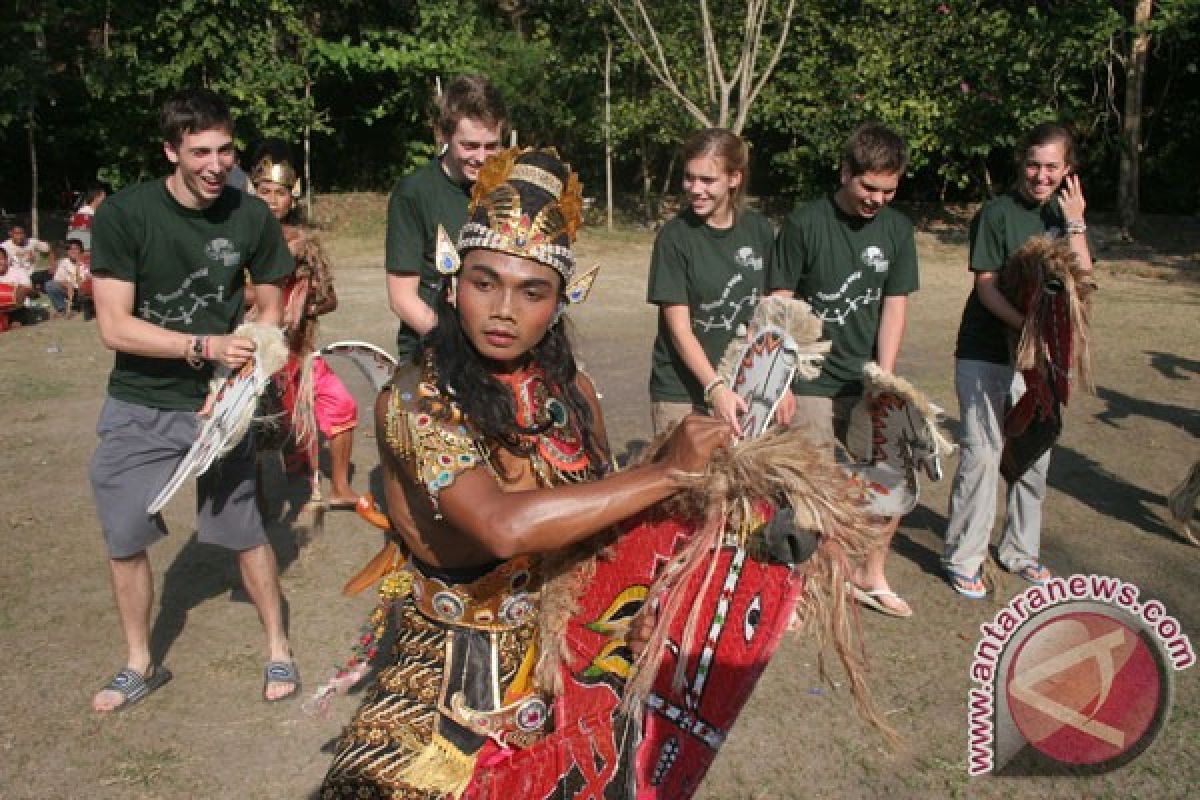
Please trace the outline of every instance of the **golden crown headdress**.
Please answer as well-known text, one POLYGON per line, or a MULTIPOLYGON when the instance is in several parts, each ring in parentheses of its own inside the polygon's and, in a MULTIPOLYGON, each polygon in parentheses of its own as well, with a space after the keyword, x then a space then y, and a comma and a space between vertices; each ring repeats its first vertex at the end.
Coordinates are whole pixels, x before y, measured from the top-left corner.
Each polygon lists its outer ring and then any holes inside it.
POLYGON ((251 174, 251 184, 256 185, 261 181, 270 181, 286 187, 290 185, 292 196, 298 198, 301 194, 301 186, 300 179, 294 167, 286 160, 274 161, 270 155, 264 155, 255 165, 251 174))
POLYGON ((457 249, 440 229, 436 258, 438 270, 444 274, 455 274, 460 267, 459 254, 478 248, 498 251, 537 261, 558 271, 563 278, 567 299, 574 304, 585 299, 595 279, 597 268, 575 279, 576 266, 572 245, 581 222, 583 208, 582 187, 575 173, 563 162, 554 149, 525 149, 511 148, 493 155, 485 163, 474 186, 468 212, 469 219, 460 232, 457 249))

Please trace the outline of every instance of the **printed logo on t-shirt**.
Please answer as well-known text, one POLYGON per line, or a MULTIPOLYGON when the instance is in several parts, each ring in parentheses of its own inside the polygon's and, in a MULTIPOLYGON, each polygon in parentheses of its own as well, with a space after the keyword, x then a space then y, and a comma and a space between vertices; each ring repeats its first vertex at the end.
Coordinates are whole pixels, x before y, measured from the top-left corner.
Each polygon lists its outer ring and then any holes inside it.
POLYGON ((878 246, 870 245, 862 253, 860 257, 864 266, 873 268, 875 272, 887 272, 889 268, 889 262, 884 253, 878 246))
POLYGON ((841 286, 833 293, 816 292, 813 297, 813 311, 822 321, 842 326, 858 311, 865 309, 873 303, 881 302, 883 288, 866 287, 861 294, 853 295, 852 291, 855 284, 862 280, 863 274, 861 269, 849 275, 841 286))
POLYGON ((168 293, 157 293, 143 300, 139 310, 141 318, 161 326, 166 326, 170 323, 190 325, 198 311, 210 305, 218 305, 224 301, 224 286, 212 286, 208 280, 209 268, 201 268, 188 276, 176 291, 168 293))
POLYGON ((764 264, 764 259, 755 255, 754 247, 748 246, 743 246, 737 252, 735 256, 735 261, 739 267, 744 269, 749 268, 758 271, 762 271, 764 264))
POLYGON ((223 237, 210 240, 205 249, 205 253, 208 258, 215 261, 220 261, 225 267, 237 267, 241 260, 241 254, 237 251, 233 242, 223 237))
POLYGON ((734 331, 743 308, 753 308, 759 300, 758 288, 752 286, 749 293, 738 296, 739 285, 744 282, 743 274, 734 274, 727 283, 720 297, 709 303, 699 305, 697 313, 693 315, 693 326, 697 331, 708 332, 714 330, 734 331))

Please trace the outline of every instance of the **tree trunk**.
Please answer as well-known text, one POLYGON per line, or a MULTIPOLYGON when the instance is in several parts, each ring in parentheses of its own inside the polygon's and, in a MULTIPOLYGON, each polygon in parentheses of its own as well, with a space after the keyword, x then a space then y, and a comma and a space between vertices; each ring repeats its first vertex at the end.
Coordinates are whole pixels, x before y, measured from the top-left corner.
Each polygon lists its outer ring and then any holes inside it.
POLYGON ((605 115, 605 169, 607 224, 607 229, 610 233, 614 227, 614 214, 611 135, 611 68, 613 49, 611 38, 606 35, 606 51, 604 81, 605 115))
MULTIPOLYGON (((311 124, 305 124, 303 136, 304 164, 305 218, 309 225, 313 225, 311 163, 311 124)), ((311 97, 312 80, 305 80, 305 99, 307 104, 311 97)))
POLYGON ((645 217, 647 224, 654 225, 658 218, 657 207, 652 202, 652 178, 651 174, 647 139, 644 133, 640 136, 640 176, 642 187, 642 194, 645 211, 645 217))
POLYGON ((1137 0, 1126 73, 1122 127, 1122 141, 1118 187, 1118 206, 1121 235, 1126 240, 1132 239, 1139 212, 1140 159, 1142 143, 1142 108, 1147 58, 1150 41, 1150 34, 1148 28, 1153 6, 1152 0, 1137 0))
POLYGON ((672 151, 665 173, 660 196, 667 196, 670 191, 674 167, 676 163, 676 153, 672 151))
POLYGON ((39 208, 39 176, 35 129, 35 117, 32 109, 28 111, 27 126, 29 155, 31 170, 31 203, 30 236, 35 239, 40 239, 38 206, 39 208))

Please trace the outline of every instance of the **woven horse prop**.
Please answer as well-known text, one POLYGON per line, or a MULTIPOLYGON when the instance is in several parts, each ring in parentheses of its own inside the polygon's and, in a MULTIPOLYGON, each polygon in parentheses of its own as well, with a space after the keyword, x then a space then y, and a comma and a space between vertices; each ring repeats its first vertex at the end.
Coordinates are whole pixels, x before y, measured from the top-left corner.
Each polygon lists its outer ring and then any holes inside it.
POLYGON ((1196 460, 1191 467, 1184 479, 1169 494, 1167 500, 1168 509, 1182 536, 1190 544, 1200 546, 1200 542, 1197 538, 1191 526, 1197 503, 1197 499, 1200 494, 1200 460, 1196 460))
POLYGON ((1091 299, 1096 287, 1090 272, 1084 271, 1066 239, 1036 236, 1011 256, 999 278, 999 287, 1006 297, 1024 316, 1023 328, 1011 341, 1014 367, 1022 374, 1027 391, 1006 415, 1004 423, 1005 442, 1001 469, 1007 481, 1014 482, 1053 445, 1061 430, 1061 407, 1068 403, 1072 383, 1079 381, 1088 392, 1095 392, 1091 372, 1090 333, 1091 299))
MULTIPOLYGON (((831 642, 844 663, 861 710, 880 726, 863 679, 862 650, 851 641, 855 629, 843 587, 850 558, 860 558, 875 537, 860 484, 845 474, 829 453, 795 431, 768 431, 723 452, 703 476, 694 476, 691 488, 632 521, 601 552, 563 554, 545 565, 548 578, 539 614, 542 628, 536 681, 554 696, 555 731, 527 749, 487 744, 463 798, 688 798, 694 793, 785 632, 797 617, 812 628, 822 645, 831 642), (627 642, 630 623, 649 602, 658 610, 652 633, 638 660, 627 642)), ((751 322, 749 342, 732 342, 717 371, 756 408, 772 410, 794 371, 811 378, 828 343, 819 342, 820 324, 802 301, 767 298, 751 322)), ((759 416, 753 426, 761 431, 768 420, 759 416)))
POLYGON ((147 513, 154 514, 159 512, 188 478, 205 473, 217 459, 229 452, 241 442, 250 429, 259 399, 274 373, 285 364, 288 352, 282 332, 275 326, 244 322, 233 335, 253 339, 257 345, 254 354, 238 371, 218 365, 210 382, 210 390, 204 406, 199 414, 203 419, 197 438, 168 481, 148 506, 147 513))
POLYGON ((875 514, 887 517, 902 516, 911 512, 918 502, 922 471, 932 481, 939 481, 943 476, 941 459, 955 450, 955 446, 939 427, 943 412, 911 383, 884 370, 873 361, 864 366, 864 390, 862 399, 853 410, 847 435, 847 449, 850 461, 845 467, 862 480, 870 509, 875 514))

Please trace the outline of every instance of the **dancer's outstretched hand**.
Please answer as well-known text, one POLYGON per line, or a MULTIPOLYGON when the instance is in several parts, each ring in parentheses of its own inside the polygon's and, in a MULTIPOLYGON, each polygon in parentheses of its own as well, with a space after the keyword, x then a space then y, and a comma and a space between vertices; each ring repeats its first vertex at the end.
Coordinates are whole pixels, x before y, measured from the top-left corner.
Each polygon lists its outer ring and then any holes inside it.
POLYGON ((685 473, 702 473, 716 451, 733 443, 737 434, 736 429, 725 420, 694 413, 684 418, 674 430, 665 445, 660 460, 666 467, 685 473))

